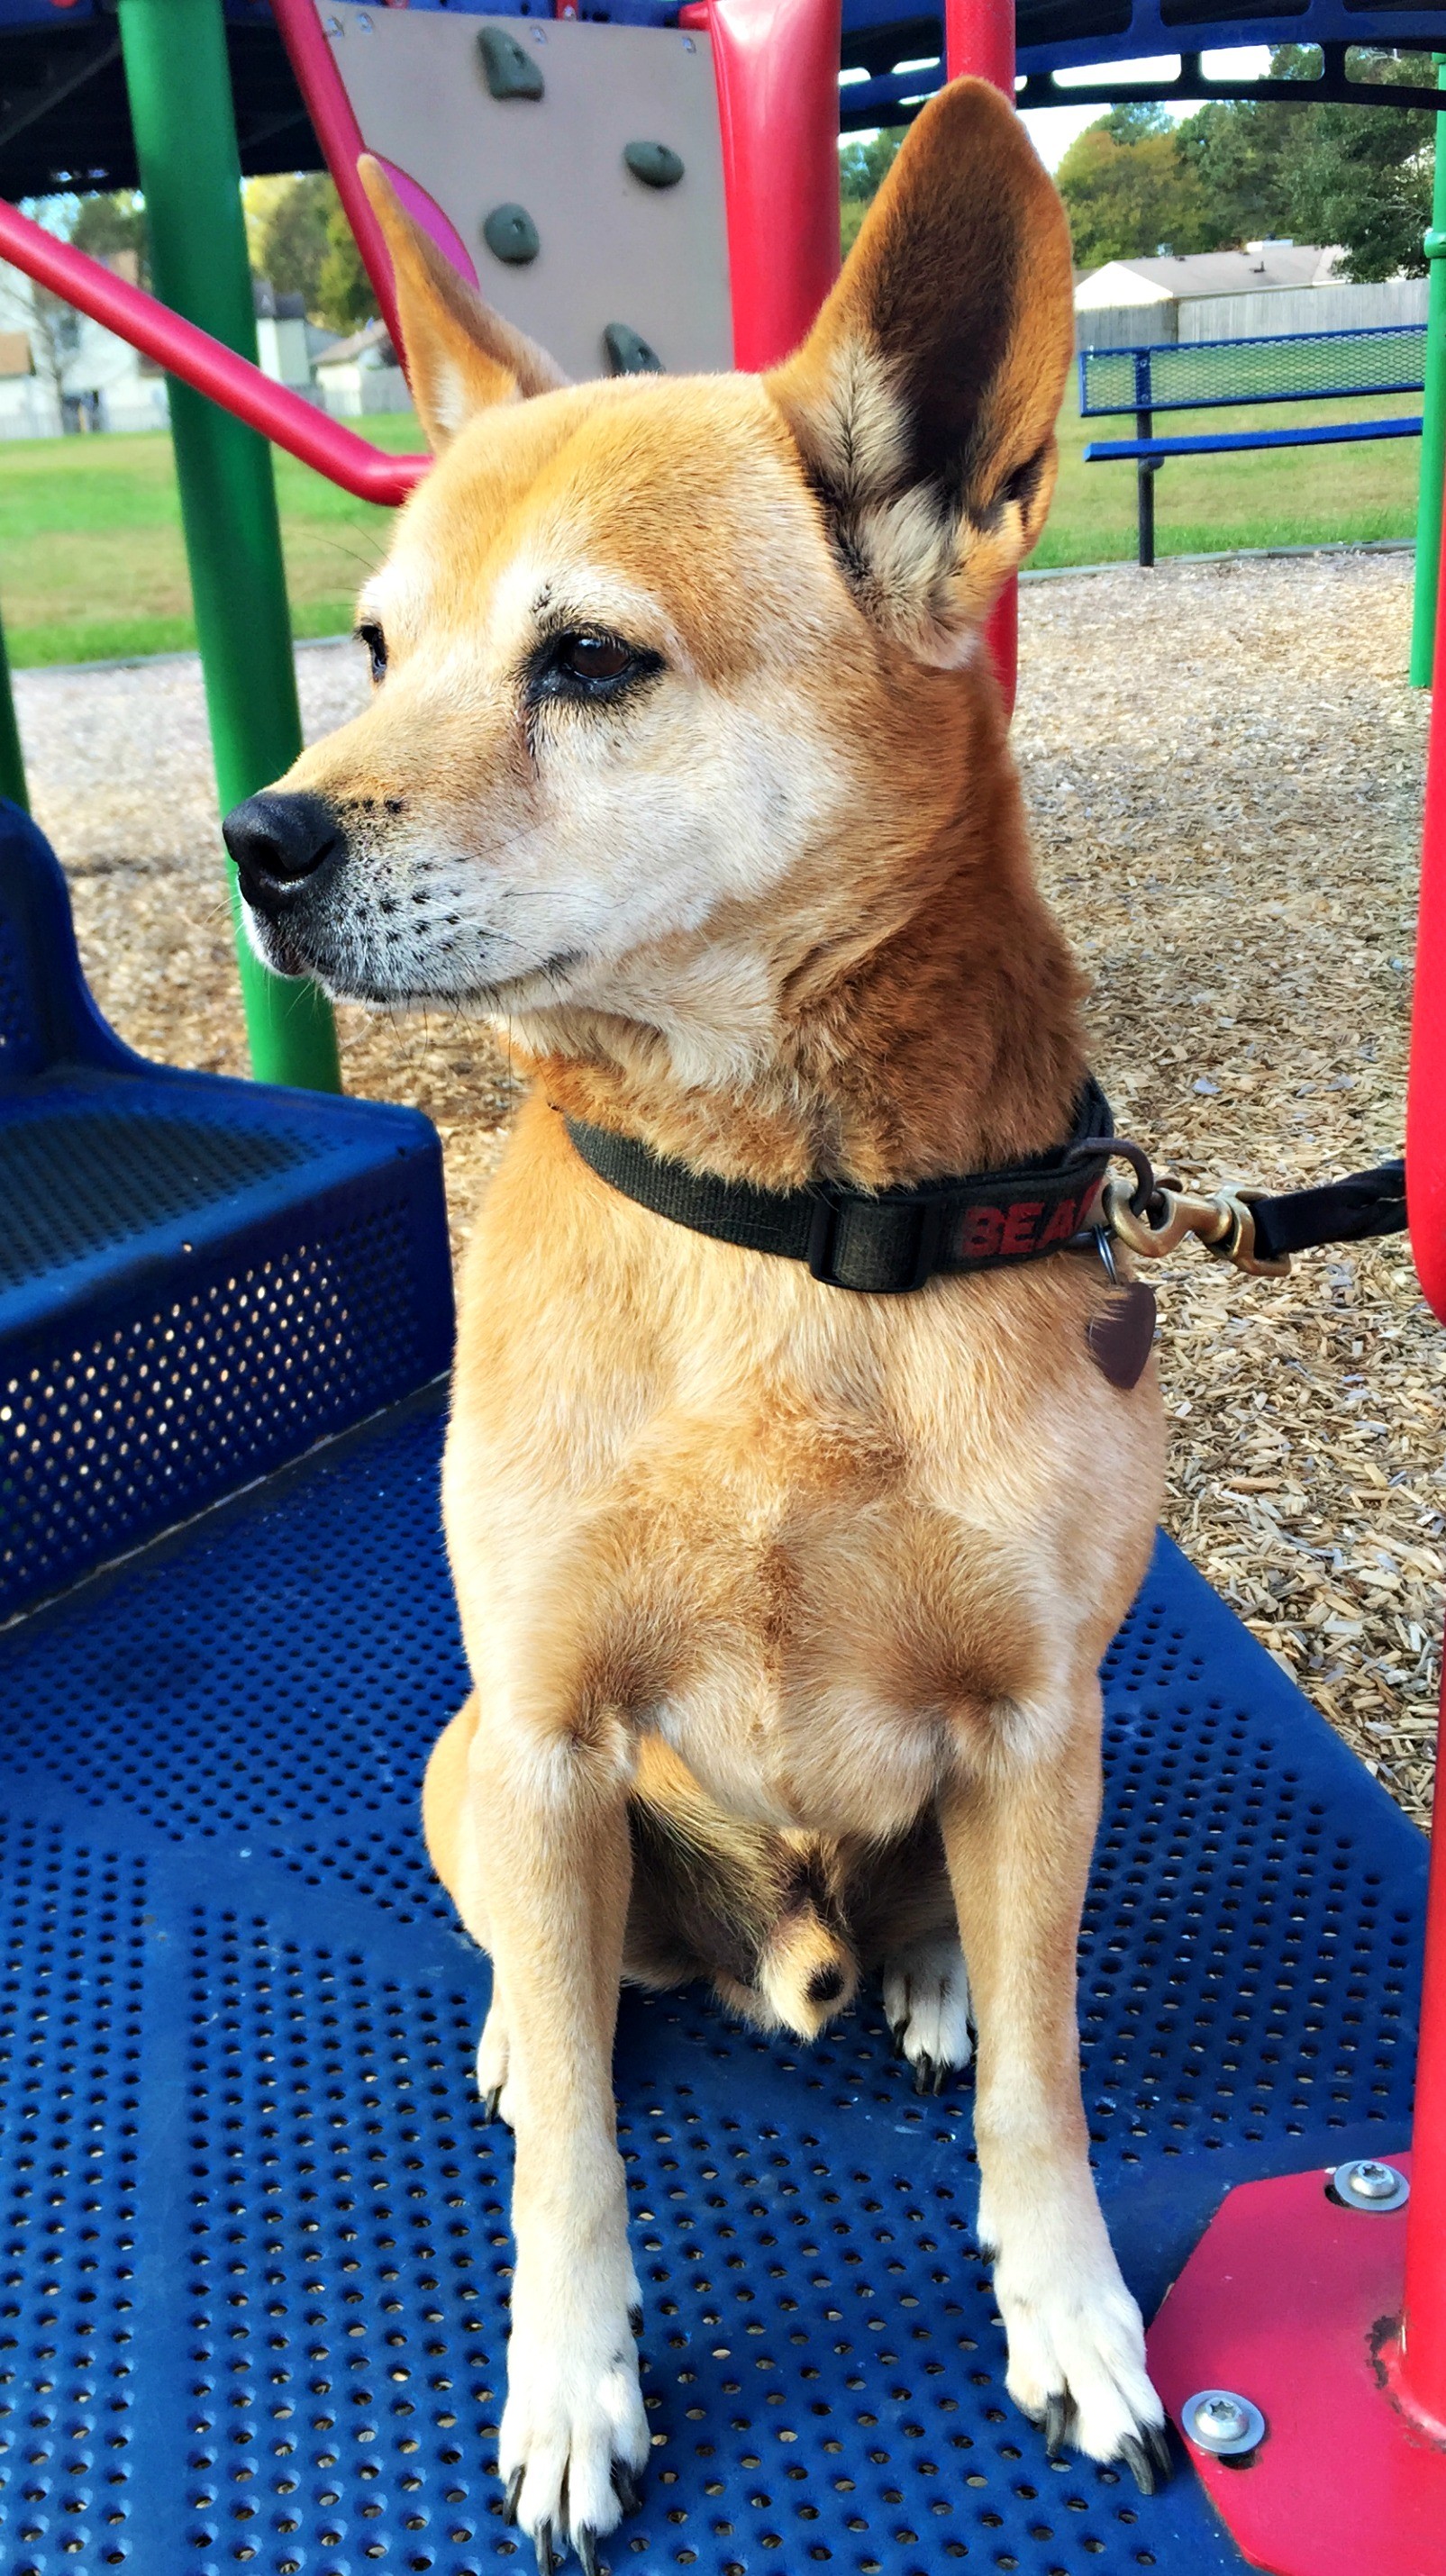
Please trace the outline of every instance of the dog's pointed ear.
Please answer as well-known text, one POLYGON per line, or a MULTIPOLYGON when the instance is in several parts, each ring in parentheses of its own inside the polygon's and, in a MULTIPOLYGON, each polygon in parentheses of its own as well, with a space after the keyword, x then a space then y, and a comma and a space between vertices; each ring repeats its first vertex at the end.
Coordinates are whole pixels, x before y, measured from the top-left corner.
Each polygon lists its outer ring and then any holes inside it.
POLYGON ((488 307, 405 209, 381 164, 369 153, 358 160, 358 172, 385 239, 392 265, 408 373, 428 446, 440 451, 475 412, 557 389, 569 381, 546 352, 488 307))
POLYGON ((841 566, 866 615, 928 663, 947 666, 964 661, 993 598, 1041 533, 1056 473, 1055 423, 1073 346, 1071 249, 1064 207, 1011 106, 986 83, 964 79, 949 86, 919 115, 865 220, 855 247, 807 342, 765 382, 793 434, 841 566))

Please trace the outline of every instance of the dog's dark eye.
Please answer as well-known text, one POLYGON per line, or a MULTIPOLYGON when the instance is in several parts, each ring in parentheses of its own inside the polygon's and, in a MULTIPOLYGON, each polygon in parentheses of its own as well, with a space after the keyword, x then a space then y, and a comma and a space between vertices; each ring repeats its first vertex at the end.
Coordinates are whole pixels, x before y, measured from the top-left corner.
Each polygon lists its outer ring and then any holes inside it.
POLYGON ((386 671, 388 658, 386 640, 382 628, 374 622, 361 622, 355 630, 356 638, 367 650, 370 658, 371 676, 374 685, 380 683, 386 671))
POLYGON ((638 658, 628 646, 615 637, 592 633, 575 633, 562 638, 555 652, 554 667, 572 678, 594 683, 615 681, 634 668, 638 658))
POLYGON ((527 698, 534 707, 548 700, 581 709, 592 706, 602 709, 626 701, 636 686, 663 670, 662 657, 648 647, 630 645, 625 640, 600 630, 576 629, 559 631, 544 639, 535 650, 527 676, 527 698))

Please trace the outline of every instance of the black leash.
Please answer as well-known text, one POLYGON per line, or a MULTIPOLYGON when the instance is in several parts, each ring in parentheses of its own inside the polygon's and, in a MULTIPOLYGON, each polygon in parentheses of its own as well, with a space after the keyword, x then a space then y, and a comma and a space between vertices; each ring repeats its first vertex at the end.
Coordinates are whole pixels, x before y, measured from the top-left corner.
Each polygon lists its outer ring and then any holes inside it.
POLYGON ((1402 1231, 1407 1227, 1404 1160, 1394 1160, 1374 1169, 1319 1186, 1276 1195, 1251 1197, 1256 1248, 1272 1260, 1334 1243, 1345 1243, 1402 1231))

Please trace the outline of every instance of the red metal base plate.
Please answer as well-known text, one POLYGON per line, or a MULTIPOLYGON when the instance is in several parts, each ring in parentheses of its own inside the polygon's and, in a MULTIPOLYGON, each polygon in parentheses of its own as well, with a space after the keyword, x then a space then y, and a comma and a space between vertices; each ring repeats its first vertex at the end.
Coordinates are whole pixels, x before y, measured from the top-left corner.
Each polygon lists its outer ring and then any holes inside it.
MULTIPOLYGON (((1240 2187, 1228 2195, 1161 2307, 1148 2341, 1154 2384, 1183 2435, 1182 2409, 1203 2388, 1226 2388, 1252 2400, 1266 2416, 1267 2435, 1247 2465, 1233 2466, 1186 2439, 1191 2459, 1223 2520, 1250 2562, 1274 2576, 1446 2576, 1446 2450, 1402 2412, 1393 2388, 1394 2331, 1401 2304, 1406 2214, 1345 2209, 1326 2195, 1327 2174, 1315 2171, 1240 2187)), ((1391 2161, 1409 2175, 1409 2156, 1391 2161)))

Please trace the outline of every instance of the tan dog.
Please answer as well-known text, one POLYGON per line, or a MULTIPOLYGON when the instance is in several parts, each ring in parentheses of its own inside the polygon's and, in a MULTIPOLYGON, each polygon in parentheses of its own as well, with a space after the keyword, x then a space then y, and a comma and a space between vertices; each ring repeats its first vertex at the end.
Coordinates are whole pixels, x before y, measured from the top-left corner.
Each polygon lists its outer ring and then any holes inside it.
POLYGON ((1138 2312, 1117 2271, 1088 2170, 1075 2019, 1075 1949, 1100 1793, 1099 1660, 1144 1571, 1160 1490, 1161 1422, 1153 1371, 1124 1393, 1092 1363, 1084 1335, 1108 1294, 1099 1266, 1071 1253, 894 1297, 846 1294, 791 1262, 708 1239, 616 1195, 578 1159, 560 1109, 723 1176, 779 1189, 827 1176, 869 1189, 1001 1165, 1064 1139, 1082 1074, 1077 973, 1038 895, 981 619, 1045 521, 1071 336, 1070 251, 1062 207, 1011 110, 981 84, 957 83, 921 114, 807 345, 768 379, 627 379, 575 387, 459 285, 370 171, 395 263, 413 386, 439 464, 408 506, 359 611, 379 685, 371 706, 230 825, 263 955, 358 997, 463 997, 488 1011, 535 1080, 469 1252, 445 1478, 446 1530, 476 1690, 435 1751, 425 1794, 432 1857, 496 1972, 478 2079, 516 2130, 516 2266, 500 2470, 545 2568, 570 2537, 588 2568, 648 2454, 610 2065, 619 1980, 711 1976, 731 2006, 811 2036, 876 1965, 903 2049, 927 2082, 966 2062, 977 2016, 980 2234, 995 2250, 1012 2394, 1027 2414, 1149 2483, 1165 2460, 1138 2312))

